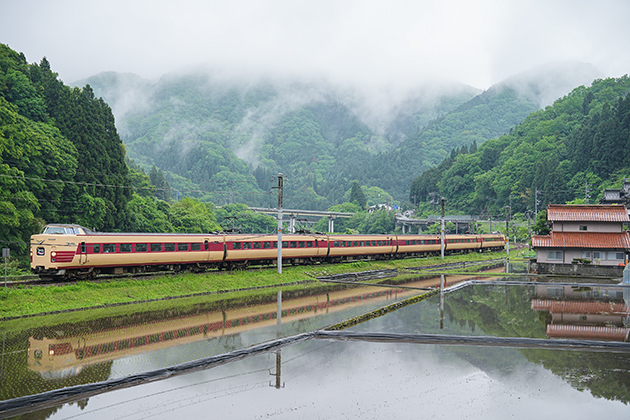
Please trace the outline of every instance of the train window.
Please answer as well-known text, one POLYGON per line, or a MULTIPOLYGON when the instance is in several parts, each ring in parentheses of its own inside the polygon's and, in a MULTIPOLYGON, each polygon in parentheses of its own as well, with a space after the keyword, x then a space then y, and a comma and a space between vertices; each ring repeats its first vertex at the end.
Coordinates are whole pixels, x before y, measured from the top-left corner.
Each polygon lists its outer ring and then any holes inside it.
POLYGON ((199 243, 191 243, 191 251, 200 251, 201 249, 201 244, 199 243))
POLYGON ((278 243, 279 242, 275 241, 273 243, 273 248, 276 249, 277 249, 278 245, 278 243))
POLYGON ((96 253, 100 253, 100 245, 98 244, 94 244, 93 247, 93 252, 96 253))
POLYGON ((354 245, 352 246, 358 247, 359 246, 359 242, 358 241, 354 241, 354 245))
POLYGON ((307 241, 306 244, 307 248, 312 248, 313 246, 313 242, 311 241, 307 241))
POLYGON ((409 240, 405 240, 404 243, 404 245, 409 245, 410 243, 410 241, 409 240))
POLYGON ((150 246, 151 253, 152 252, 158 252, 162 251, 162 244, 160 243, 152 243, 150 246))
POLYGON ((106 253, 115 253, 116 251, 116 245, 114 244, 104 244, 103 247, 103 252, 106 253))
POLYGON ((146 252, 147 250, 147 244, 145 243, 141 243, 143 244, 136 244, 135 246, 136 252, 146 252))
POLYGON ((86 251, 86 246, 85 242, 81 242, 81 251, 79 251, 83 254, 84 254, 88 251, 86 251))
POLYGON ((241 249, 241 243, 235 242, 233 244, 233 249, 241 249))
POLYGON ((165 243, 164 246, 164 251, 167 252, 175 251, 175 244, 173 243, 165 243))
POLYGON ((256 249, 261 249, 261 242, 254 242, 253 244, 253 248, 256 249))
POLYGON ((381 246, 381 241, 377 241, 377 246, 381 246))
POLYGON ((146 344, 146 337, 142 336, 144 337, 137 337, 133 339, 134 341, 134 347, 138 347, 146 344))
POLYGON ((120 252, 132 252, 132 244, 127 243, 125 244, 120 244, 120 252))
POLYGON ((41 256, 45 255, 45 248, 43 247, 38 247, 37 250, 37 256, 41 256))
POLYGON ((375 241, 371 241, 371 246, 376 246, 377 242, 375 241))
POLYGON ((295 241, 291 241, 291 248, 296 248, 297 246, 297 242, 295 241))
POLYGON ((289 248, 289 242, 287 241, 283 241, 282 243, 282 247, 285 248, 289 248))
POLYGON ((178 251, 188 251, 188 248, 189 244, 187 243, 178 243, 177 246, 178 251))
POLYGON ((305 242, 303 241, 299 241, 298 243, 298 247, 300 248, 304 248, 305 246, 305 242))
POLYGON ((365 246, 365 241, 360 241, 360 245, 361 247, 365 246))
POLYGON ((250 249, 252 248, 252 244, 249 242, 244 242, 243 245, 243 249, 250 249))
POLYGON ((204 247, 206 251, 209 249, 209 245, 208 240, 205 240, 204 243, 204 247))
POLYGON ((270 249, 271 247, 271 243, 269 242, 264 242, 263 246, 265 250, 266 249, 270 249))
POLYGON ((340 245, 341 247, 345 247, 346 246, 346 242, 344 241, 340 241, 340 245))
POLYGON ((334 241, 334 245, 333 246, 335 247, 339 247, 339 241, 334 241))

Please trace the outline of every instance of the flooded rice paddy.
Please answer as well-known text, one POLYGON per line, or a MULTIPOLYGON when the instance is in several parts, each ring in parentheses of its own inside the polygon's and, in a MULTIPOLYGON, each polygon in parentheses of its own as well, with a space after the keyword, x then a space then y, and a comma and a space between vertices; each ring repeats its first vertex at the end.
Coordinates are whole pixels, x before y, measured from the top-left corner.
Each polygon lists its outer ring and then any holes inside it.
POLYGON ((231 294, 229 299, 210 296, 20 319, 1 322, 2 358, 0 362, 0 417, 115 419, 171 418, 175 416, 245 418, 428 418, 519 419, 628 417, 630 397, 629 288, 606 281, 558 279, 492 277, 488 272, 483 276, 445 276, 443 292, 439 293, 440 277, 392 286, 334 284, 319 290, 268 290, 257 293, 231 294), (357 316, 359 321, 342 330, 318 332, 357 316))

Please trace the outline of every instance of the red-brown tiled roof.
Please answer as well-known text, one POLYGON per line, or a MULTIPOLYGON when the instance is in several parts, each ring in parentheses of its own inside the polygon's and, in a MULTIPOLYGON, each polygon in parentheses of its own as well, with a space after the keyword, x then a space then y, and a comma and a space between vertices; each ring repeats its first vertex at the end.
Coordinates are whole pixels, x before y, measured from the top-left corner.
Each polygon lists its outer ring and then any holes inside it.
POLYGON ((626 328, 594 326, 568 325, 548 324, 546 333, 549 338, 589 339, 619 341, 625 342, 628 338, 630 330, 626 328))
POLYGON ((552 232, 548 236, 536 235, 532 237, 532 247, 537 248, 560 248, 613 249, 630 249, 630 235, 627 231, 616 233, 572 232, 552 232))
POLYGON ((606 222, 630 222, 627 210, 624 205, 552 205, 550 204, 547 209, 547 219, 550 221, 583 221, 606 222))

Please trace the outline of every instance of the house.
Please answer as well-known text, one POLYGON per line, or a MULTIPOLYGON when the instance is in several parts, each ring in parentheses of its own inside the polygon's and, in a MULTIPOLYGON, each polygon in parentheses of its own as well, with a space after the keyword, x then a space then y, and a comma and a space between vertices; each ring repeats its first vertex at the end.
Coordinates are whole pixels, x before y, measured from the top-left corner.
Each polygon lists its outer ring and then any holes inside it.
POLYGON ((630 198, 630 181, 625 179, 624 180, 623 185, 621 189, 606 189, 604 192, 602 197, 599 202, 601 204, 623 204, 627 206, 629 204, 628 201, 630 198))
POLYGON ((532 237, 532 247, 536 249, 536 263, 541 264, 573 264, 578 263, 605 266, 617 266, 626 264, 630 250, 630 233, 623 230, 624 223, 630 222, 627 210, 625 205, 549 205, 547 209, 547 220, 552 222, 553 227, 549 235, 536 235, 532 237))

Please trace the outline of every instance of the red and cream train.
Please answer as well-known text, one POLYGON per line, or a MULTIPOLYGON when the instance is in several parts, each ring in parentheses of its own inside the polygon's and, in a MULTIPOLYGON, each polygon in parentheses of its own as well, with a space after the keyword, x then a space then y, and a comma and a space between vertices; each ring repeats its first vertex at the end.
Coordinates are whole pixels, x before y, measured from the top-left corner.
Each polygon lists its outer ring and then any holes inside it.
MULTIPOLYGON (((33 272, 41 277, 88 278, 100 274, 118 274, 170 270, 203 271, 209 269, 229 269, 246 267, 250 265, 272 265, 277 263, 277 237, 269 234, 168 234, 146 233, 96 233, 77 225, 61 224, 49 224, 42 233, 31 237, 31 265, 33 272)), ((439 255, 441 251, 440 235, 400 235, 394 234, 372 235, 293 234, 283 235, 282 254, 284 264, 307 264, 321 262, 337 262, 364 259, 384 259, 439 255)), ((445 253, 496 250, 504 249, 504 237, 500 234, 480 234, 476 235, 446 235, 445 253)))

